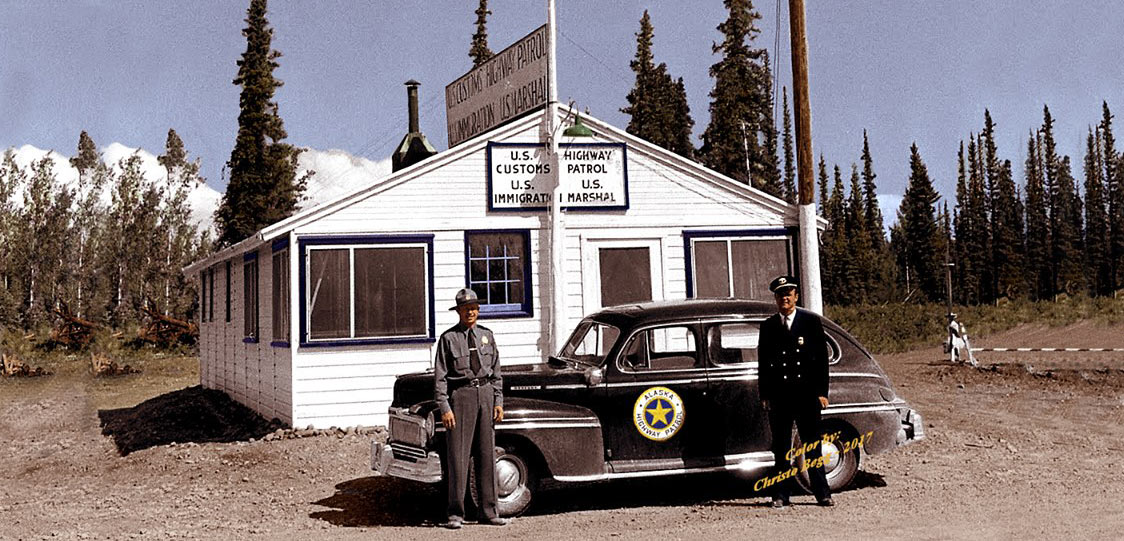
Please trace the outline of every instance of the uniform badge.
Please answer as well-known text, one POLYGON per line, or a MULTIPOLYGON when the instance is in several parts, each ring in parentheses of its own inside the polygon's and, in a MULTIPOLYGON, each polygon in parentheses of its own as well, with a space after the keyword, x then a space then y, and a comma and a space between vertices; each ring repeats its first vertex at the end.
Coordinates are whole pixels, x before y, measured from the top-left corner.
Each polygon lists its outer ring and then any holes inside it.
POLYGON ((665 441, 671 438, 682 428, 685 417, 685 410, 682 400, 677 393, 666 387, 659 386, 647 389, 638 398, 635 403, 633 413, 634 424, 641 435, 653 441, 665 441))
POLYGON ((483 336, 482 335, 481 340, 483 344, 488 344, 489 342, 489 340, 487 336, 483 336))
MULTIPOLYGON (((803 344, 804 346, 804 338, 801 336, 797 338, 797 344, 802 346, 803 344)), ((485 342, 486 344, 486 339, 485 342)))

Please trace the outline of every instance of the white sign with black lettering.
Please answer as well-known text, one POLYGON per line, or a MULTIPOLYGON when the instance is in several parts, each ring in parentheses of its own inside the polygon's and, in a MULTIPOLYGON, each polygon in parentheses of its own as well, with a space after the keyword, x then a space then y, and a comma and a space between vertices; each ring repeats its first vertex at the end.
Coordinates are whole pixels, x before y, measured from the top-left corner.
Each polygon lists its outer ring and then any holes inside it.
MULTIPOLYGON (((559 203, 564 209, 628 209, 626 158, 626 146, 621 143, 564 143, 559 145, 557 174, 562 187, 559 203)), ((513 209, 549 209, 555 175, 544 144, 490 143, 488 149, 490 208, 494 210, 513 209)))

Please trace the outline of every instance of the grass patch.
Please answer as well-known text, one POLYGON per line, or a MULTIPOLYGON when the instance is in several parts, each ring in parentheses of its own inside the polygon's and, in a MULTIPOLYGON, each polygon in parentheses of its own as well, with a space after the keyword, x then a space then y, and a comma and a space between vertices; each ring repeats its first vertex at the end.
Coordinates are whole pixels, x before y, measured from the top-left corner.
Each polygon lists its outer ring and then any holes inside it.
MULTIPOLYGON (((52 386, 63 385, 73 388, 75 393, 88 394, 97 409, 129 407, 157 395, 199 384, 198 354, 184 347, 162 350, 151 347, 134 347, 108 330, 96 330, 93 342, 83 351, 38 348, 39 340, 28 339, 22 330, 3 329, 0 333, 0 351, 18 358, 29 365, 41 367, 53 373, 48 376, 33 378, 0 378, 0 395, 13 399, 27 398, 49 394, 52 386), (104 377, 95 377, 92 373, 90 356, 96 353, 108 357, 123 366, 127 364, 140 370, 138 374, 104 377)), ((43 328, 34 333, 35 338, 49 336, 50 328, 43 328)), ((121 337, 136 336, 136 327, 120 332, 121 337)))
MULTIPOLYGON (((826 316, 846 329, 871 351, 878 354, 897 353, 914 349, 940 345, 947 335, 946 305, 941 304, 898 304, 878 305, 825 306, 826 316)), ((1064 326, 1084 320, 1092 320, 1105 325, 1124 324, 1124 298, 1115 299, 1102 297, 1092 298, 1083 295, 1051 301, 1032 302, 1024 300, 1008 302, 995 306, 954 306, 953 310, 967 327, 971 337, 977 338, 1004 331, 1023 324, 1035 323, 1051 326, 1064 326)))

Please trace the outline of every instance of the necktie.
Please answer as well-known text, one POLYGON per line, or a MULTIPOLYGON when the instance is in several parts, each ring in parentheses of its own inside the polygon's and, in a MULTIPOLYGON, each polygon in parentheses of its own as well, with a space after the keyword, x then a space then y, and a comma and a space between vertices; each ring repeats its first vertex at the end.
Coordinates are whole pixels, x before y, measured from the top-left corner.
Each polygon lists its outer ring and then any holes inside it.
POLYGON ((473 373, 473 376, 479 376, 481 369, 481 364, 474 333, 471 329, 468 332, 468 344, 470 352, 470 367, 473 373))
POLYGON ((784 321, 786 329, 791 330, 792 316, 790 315, 786 315, 788 316, 784 316, 784 321))

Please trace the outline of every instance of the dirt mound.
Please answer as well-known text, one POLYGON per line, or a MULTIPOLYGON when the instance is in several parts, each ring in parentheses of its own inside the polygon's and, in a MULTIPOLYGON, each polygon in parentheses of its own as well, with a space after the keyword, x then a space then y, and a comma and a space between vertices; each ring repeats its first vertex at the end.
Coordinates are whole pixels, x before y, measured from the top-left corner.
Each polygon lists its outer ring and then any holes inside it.
POLYGON ((234 401, 221 391, 194 386, 155 397, 133 407, 98 411, 103 434, 112 437, 121 456, 146 448, 173 443, 232 442, 258 438, 285 426, 278 420, 267 421, 257 413, 234 401))

